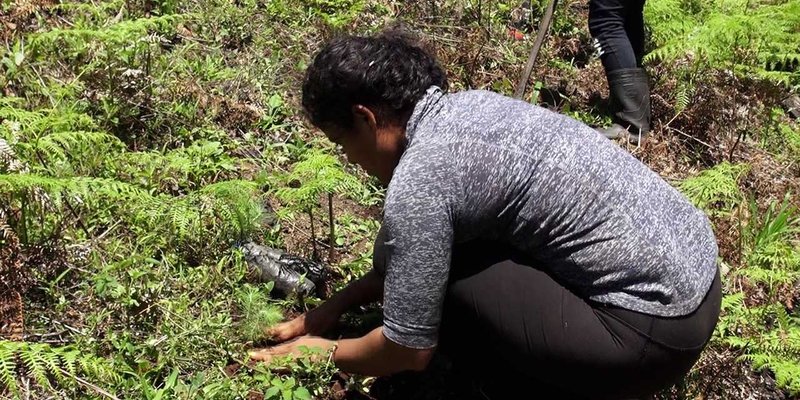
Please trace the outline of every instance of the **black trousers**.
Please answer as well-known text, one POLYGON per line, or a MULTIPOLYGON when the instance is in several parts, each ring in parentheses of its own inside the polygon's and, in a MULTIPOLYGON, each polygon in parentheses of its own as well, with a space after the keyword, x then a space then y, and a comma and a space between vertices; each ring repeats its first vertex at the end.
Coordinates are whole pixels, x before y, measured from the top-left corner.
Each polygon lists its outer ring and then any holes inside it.
POLYGON ((590 302, 573 293, 546 273, 506 250, 487 252, 487 244, 472 244, 457 247, 453 259, 453 270, 444 307, 439 344, 440 351, 451 359, 456 370, 476 377, 484 385, 482 391, 494 399, 625 399, 644 398, 676 382, 691 369, 713 333, 720 312, 721 288, 719 273, 700 307, 688 315, 676 318, 662 318, 590 302))
POLYGON ((643 11, 645 0, 590 0, 588 24, 591 35, 595 38, 600 49, 600 57, 607 74, 618 69, 622 69, 642 67, 642 59, 644 55, 645 37, 643 11))

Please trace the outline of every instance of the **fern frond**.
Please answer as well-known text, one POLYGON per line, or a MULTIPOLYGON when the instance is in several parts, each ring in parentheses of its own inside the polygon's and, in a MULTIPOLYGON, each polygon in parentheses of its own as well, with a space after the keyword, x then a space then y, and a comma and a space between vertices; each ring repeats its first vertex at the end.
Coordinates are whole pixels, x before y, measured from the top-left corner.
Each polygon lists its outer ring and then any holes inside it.
POLYGON ((33 377, 38 385, 45 388, 50 388, 50 383, 47 374, 46 361, 44 357, 45 345, 41 344, 27 344, 27 349, 22 349, 19 354, 20 358, 23 362, 28 374, 33 377))
POLYGON ((65 158, 67 153, 73 158, 77 158, 84 155, 75 153, 89 149, 96 151, 111 151, 116 152, 124 149, 125 145, 115 136, 102 132, 80 131, 61 131, 46 136, 40 139, 37 144, 45 148, 57 149, 53 152, 60 156, 65 158))
POLYGON ((69 189, 73 195, 82 196, 84 201, 91 201, 93 198, 100 197, 113 201, 109 204, 114 205, 113 200, 126 202, 145 201, 149 200, 152 196, 138 186, 108 178, 82 177, 74 177, 66 179, 69 189))
POLYGON ((14 100, 0 103, 0 120, 5 120, 1 126, 8 126, 6 136, 14 136, 22 140, 34 140, 51 132, 91 130, 97 129, 97 123, 87 114, 67 109, 40 109, 36 111, 31 111, 16 107, 21 101, 14 100))
POLYGON ((320 195, 324 193, 338 193, 342 194, 357 193, 363 190, 363 184, 355 177, 346 172, 340 162, 335 157, 318 150, 308 152, 303 160, 295 164, 292 170, 287 174, 279 178, 274 193, 282 202, 301 210, 306 210, 315 206, 320 195), (300 187, 293 187, 297 182, 300 187))
POLYGON ((679 188, 695 206, 712 214, 725 215, 742 202, 743 195, 738 185, 739 180, 749 169, 748 164, 732 164, 724 162, 706 170, 696 176, 685 180, 679 184, 679 188))
POLYGON ((16 354, 20 345, 18 342, 3 340, 5 341, 0 341, 0 380, 6 388, 14 394, 19 394, 17 385, 16 362, 16 354))
POLYGON ((791 395, 795 395, 800 394, 800 364, 797 359, 770 358, 766 360, 766 363, 775 374, 776 382, 779 386, 787 389, 791 395))
POLYGON ((53 29, 49 31, 33 35, 30 45, 31 52, 44 52, 58 50, 63 51, 65 47, 76 53, 82 53, 88 49, 91 43, 101 43, 108 46, 124 46, 139 41, 144 38, 152 31, 165 33, 172 30, 181 17, 172 15, 141 18, 133 20, 124 20, 109 26, 98 29, 90 29, 83 27, 78 27, 66 29, 53 29))
POLYGON ((74 377, 81 375, 91 378, 118 383, 121 379, 118 373, 114 371, 105 359, 99 358, 91 354, 84 353, 75 348, 70 346, 58 348, 42 343, 17 342, 5 340, 0 340, 0 381, 14 393, 18 393, 19 385, 17 381, 18 377, 16 370, 21 364, 26 375, 32 377, 35 383, 43 389, 55 389, 50 379, 54 377, 59 384, 69 386, 74 384, 74 377), (82 374, 77 370, 76 365, 80 365, 82 374), (73 376, 64 375, 65 371, 73 376))
POLYGON ((684 59, 690 61, 694 69, 708 68, 731 69, 740 74, 764 77, 779 83, 800 82, 795 59, 798 51, 796 43, 800 42, 800 32, 796 28, 800 23, 800 0, 786 0, 779 2, 749 2, 738 0, 721 0, 706 2, 690 0, 654 0, 648 2, 645 11, 645 18, 650 28, 652 41, 656 48, 644 57, 647 62, 684 59), (777 65, 781 65, 779 70, 773 69, 777 65))
POLYGON ((688 107, 694 95, 695 87, 691 82, 686 82, 682 81, 679 85, 676 93, 675 104, 675 110, 676 114, 680 113, 688 107))
POLYGON ((42 363, 50 373, 52 377, 53 376, 59 381, 63 379, 64 377, 61 370, 61 359, 59 358, 59 354, 57 350, 53 350, 49 347, 44 350, 52 350, 50 351, 43 351, 39 352, 40 358, 41 356, 42 363))
POLYGON ((752 282, 765 284, 769 287, 774 287, 778 286, 789 285, 795 282, 800 277, 800 273, 783 269, 779 269, 763 268, 755 266, 752 266, 738 271, 739 275, 749 278, 752 282))
POLYGON ((61 363, 66 371, 73 376, 77 376, 77 370, 76 365, 80 354, 80 350, 66 348, 59 350, 58 354, 61 360, 61 363))

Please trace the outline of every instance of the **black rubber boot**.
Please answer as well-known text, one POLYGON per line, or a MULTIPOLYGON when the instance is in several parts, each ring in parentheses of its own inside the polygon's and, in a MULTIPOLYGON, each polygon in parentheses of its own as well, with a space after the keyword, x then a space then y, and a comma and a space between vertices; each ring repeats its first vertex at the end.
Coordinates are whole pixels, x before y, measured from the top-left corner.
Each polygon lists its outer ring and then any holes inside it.
POLYGON ((614 124, 610 127, 599 131, 610 139, 625 137, 632 143, 637 144, 643 141, 650 131, 650 96, 648 76, 643 68, 631 68, 613 71, 608 74, 608 79, 610 95, 610 107, 613 114, 614 124))

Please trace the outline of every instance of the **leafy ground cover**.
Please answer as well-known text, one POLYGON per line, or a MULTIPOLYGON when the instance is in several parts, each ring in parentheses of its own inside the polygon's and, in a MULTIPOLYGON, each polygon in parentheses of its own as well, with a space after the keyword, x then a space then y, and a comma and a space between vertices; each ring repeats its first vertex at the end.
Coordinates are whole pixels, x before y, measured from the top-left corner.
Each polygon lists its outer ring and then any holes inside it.
MULTIPOLYGON (((229 0, 114 0, 103 2, 21 0, 0 5, 0 253, 0 396, 12 398, 106 398, 389 399, 480 398, 478 389, 453 374, 445 360, 437 360, 429 371, 379 380, 341 374, 331 366, 303 360, 272 371, 246 362, 245 349, 264 343, 261 331, 320 302, 319 297, 276 297, 271 284, 254 278, 239 247, 250 240, 330 264, 337 271, 332 290, 369 270, 372 240, 380 224, 381 188, 347 162, 304 121, 298 110, 299 81, 311 55, 323 40, 341 32, 370 33, 400 20, 416 31, 445 64, 454 90, 478 88, 512 94, 546 2, 532 2, 531 20, 520 19, 522 1, 229 0)), ((779 399, 800 397, 800 173, 800 127, 783 102, 800 89, 800 1, 701 1, 649 0, 646 11, 654 125, 652 140, 628 150, 681 190, 711 216, 719 242, 725 294, 723 316, 711 344, 691 374, 659 398, 779 399)), ((594 125, 607 123, 605 78, 588 33, 586 0, 561 1, 552 29, 540 55, 525 99, 594 125)), ((354 335, 380 323, 380 311, 373 305, 347 315, 337 334, 354 335)))

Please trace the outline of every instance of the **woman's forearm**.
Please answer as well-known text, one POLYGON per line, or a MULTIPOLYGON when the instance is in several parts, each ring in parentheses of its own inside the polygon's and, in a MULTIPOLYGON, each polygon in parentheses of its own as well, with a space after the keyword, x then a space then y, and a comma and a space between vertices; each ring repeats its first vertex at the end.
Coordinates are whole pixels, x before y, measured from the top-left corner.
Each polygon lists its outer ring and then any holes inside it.
POLYGON ((374 270, 370 270, 366 275, 351 283, 331 297, 331 298, 322 305, 329 308, 340 314, 341 314, 355 307, 377 301, 381 300, 383 292, 383 281, 381 276, 374 270))
POLYGON ((338 341, 338 347, 334 355, 334 362, 339 369, 346 372, 369 376, 384 376, 408 370, 423 370, 431 359, 434 349, 413 349, 404 347, 389 340, 383 334, 383 327, 378 327, 363 337, 351 339, 345 339, 338 341))

